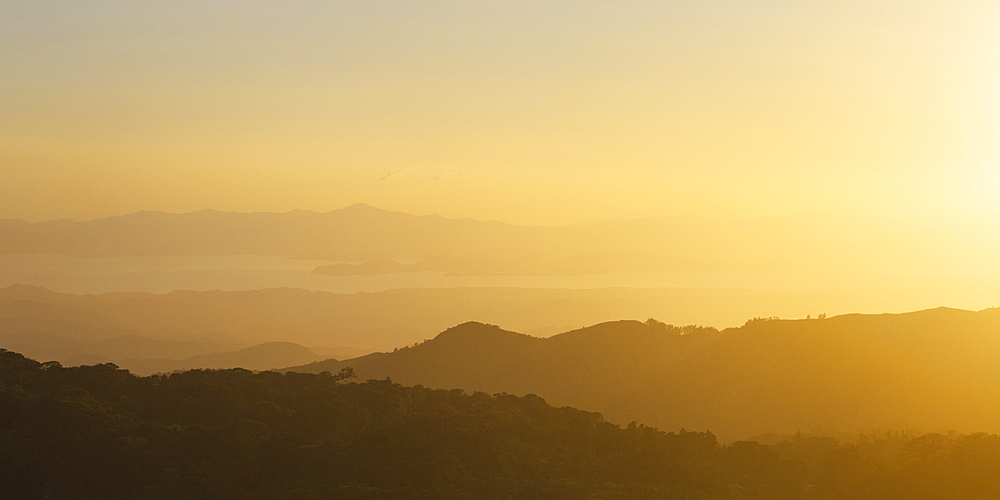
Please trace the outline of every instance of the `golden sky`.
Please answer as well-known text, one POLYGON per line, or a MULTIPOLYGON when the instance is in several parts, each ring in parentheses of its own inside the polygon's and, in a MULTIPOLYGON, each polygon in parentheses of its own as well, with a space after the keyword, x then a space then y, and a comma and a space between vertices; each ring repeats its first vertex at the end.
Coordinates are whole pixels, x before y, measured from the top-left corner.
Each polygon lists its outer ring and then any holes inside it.
POLYGON ((1000 2, 993 1, 547 1, 335 1, 181 1, 167 2, 7 0, 0 3, 0 218, 92 218, 148 210, 183 212, 211 208, 229 211, 333 210, 359 201, 401 211, 534 224, 560 224, 596 219, 693 213, 726 217, 818 212, 982 223, 1000 220, 1000 2))

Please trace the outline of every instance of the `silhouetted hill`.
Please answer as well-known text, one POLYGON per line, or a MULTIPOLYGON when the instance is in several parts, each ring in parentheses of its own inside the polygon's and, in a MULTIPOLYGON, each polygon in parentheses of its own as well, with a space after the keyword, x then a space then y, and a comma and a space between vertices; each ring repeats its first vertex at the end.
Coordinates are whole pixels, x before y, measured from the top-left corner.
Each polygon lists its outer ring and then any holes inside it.
POLYGON ((121 367, 141 375, 195 369, 217 369, 240 368, 257 371, 272 369, 298 363, 309 363, 320 357, 304 346, 288 342, 270 342, 231 352, 216 352, 179 359, 138 359, 126 358, 116 362, 121 367))
MULTIPOLYGON (((254 373, 243 369, 195 371, 139 378, 109 364, 66 368, 54 363, 40 363, 0 348, 0 498, 155 499, 351 499, 448 498, 503 499, 519 498, 761 500, 835 500, 991 499, 1000 496, 996 473, 1000 451, 1000 435, 911 435, 901 433, 861 436, 846 444, 829 437, 800 434, 766 445, 748 440, 721 445, 711 433, 666 432, 633 423, 624 428, 606 422, 600 414, 549 405, 541 397, 405 387, 387 380, 345 384, 351 374, 254 373)), ((508 340, 523 342, 523 337, 472 323, 452 330, 440 340, 451 345, 508 340)))
POLYGON ((320 354, 331 348, 347 347, 328 354, 341 360, 360 351, 387 350, 425 340, 454 325, 473 320, 502 325, 511 330, 537 335, 557 333, 620 318, 672 318, 675 323, 703 323, 732 327, 760 314, 804 317, 809 312, 848 310, 861 300, 872 310, 888 307, 880 290, 842 292, 834 290, 769 292, 676 288, 617 288, 581 289, 510 288, 502 287, 397 289, 378 292, 341 294, 284 288, 246 291, 178 291, 162 294, 140 293, 112 293, 96 295, 57 293, 34 287, 16 286, 0 289, 0 318, 17 319, 26 325, 17 332, 40 331, 78 340, 100 341, 117 336, 132 335, 157 339, 228 344, 232 347, 214 347, 187 355, 233 350, 271 341, 287 341, 304 345, 320 354), (66 328, 52 328, 55 322, 65 322, 66 328))
MULTIPOLYGON (((522 398, 403 387, 386 381, 343 385, 336 376, 248 372, 244 370, 187 372, 141 379, 108 365, 69 368, 39 363, 0 349, 0 472, 0 496, 7 498, 252 498, 588 498, 626 495, 632 498, 658 498, 725 493, 730 476, 721 465, 728 454, 709 433, 665 433, 646 427, 617 428, 595 414, 569 408, 553 408, 536 396, 522 398), (697 470, 703 466, 714 467, 710 480, 697 470)), ((801 479, 790 474, 784 481, 798 488, 801 479)), ((742 481, 743 486, 771 488, 758 481, 742 481)))
MULTIPOLYGON (((361 374, 441 387, 541 394, 555 402, 598 410, 618 423, 639 420, 670 428, 714 429, 727 438, 776 431, 787 433, 824 426, 853 432, 861 428, 969 429, 965 423, 985 421, 987 411, 967 401, 993 397, 990 387, 982 388, 996 362, 994 313, 936 310, 907 315, 841 316, 825 320, 752 322, 742 328, 719 333, 679 334, 634 322, 615 322, 545 339, 503 341, 479 353, 474 346, 434 341, 409 350, 387 356, 386 367, 361 374), (768 414, 765 405, 791 409, 768 414), (922 394, 934 395, 934 405, 925 405, 922 394), (433 369, 424 354, 433 351, 433 369), (746 417, 734 423, 737 413, 746 417)), ((42 359, 71 363, 82 356, 113 361, 142 373, 152 373, 139 365, 122 363, 122 359, 183 358, 216 352, 229 352, 266 342, 289 341, 316 351, 312 346, 400 346, 433 337, 434 333, 472 318, 503 325, 574 325, 616 317, 636 317, 659 306, 671 314, 695 307, 689 291, 630 289, 595 290, 481 289, 397 290, 377 293, 339 294, 282 289, 242 292, 177 292, 163 295, 138 293, 79 295, 54 293, 29 287, 0 288, 0 347, 22 349, 42 359)), ((696 296, 709 306, 734 308, 743 301, 759 300, 757 294, 729 293, 725 302, 708 292, 696 296)), ((311 358, 265 366, 269 368, 306 364, 311 358)), ((180 367, 158 365, 151 371, 171 371, 180 367)), ((974 430, 991 430, 985 423, 974 430)))
MULTIPOLYGON (((54 334, 34 331, 30 333, 8 333, 11 322, 0 318, 0 346, 9 350, 16 349, 39 359, 59 362, 67 366, 112 362, 139 375, 194 369, 243 368, 253 370, 261 370, 312 362, 322 358, 307 348, 297 344, 286 342, 271 342, 237 350, 234 344, 155 339, 132 335, 121 336, 99 341, 81 341, 54 334)), ((56 323, 54 331, 71 331, 72 324, 56 323)))
POLYGON ((771 432, 788 433, 819 428, 852 432, 875 429, 972 430, 1000 431, 1000 309, 973 312, 942 308, 899 315, 849 315, 813 320, 752 320, 742 327, 723 330, 671 326, 656 322, 622 321, 602 324, 543 339, 528 337, 483 324, 466 323, 419 345, 344 361, 321 362, 287 370, 317 372, 352 367, 361 379, 389 377, 404 384, 519 394, 537 394, 554 402, 597 410, 614 422, 644 421, 663 428, 710 429, 729 439, 771 432))
MULTIPOLYGON (((223 292, 177 291, 165 294, 131 293, 84 295, 57 293, 33 287, 18 286, 0 289, 0 318, 10 318, 25 324, 17 332, 40 331, 74 339, 99 341, 129 334, 151 338, 224 342, 241 346, 279 340, 310 346, 349 346, 388 349, 429 338, 450 326, 474 318, 531 330, 546 327, 551 330, 568 325, 579 325, 623 317, 646 317, 654 312, 668 314, 712 308, 734 308, 737 301, 775 300, 774 296, 760 297, 744 293, 679 289, 625 289, 569 290, 497 288, 453 288, 389 290, 373 293, 340 294, 293 289, 223 292), (51 326, 56 322, 64 322, 61 329, 51 326)), ((755 310, 754 304, 736 310, 755 310)), ((196 353, 202 354, 217 350, 234 350, 218 348, 196 353)))

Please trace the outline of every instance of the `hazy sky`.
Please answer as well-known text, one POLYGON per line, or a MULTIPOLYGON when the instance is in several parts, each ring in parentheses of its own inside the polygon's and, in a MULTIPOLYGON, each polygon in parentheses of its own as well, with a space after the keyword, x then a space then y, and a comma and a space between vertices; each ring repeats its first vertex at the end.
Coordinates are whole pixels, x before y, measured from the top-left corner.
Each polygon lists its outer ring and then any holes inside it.
POLYGON ((547 224, 606 218, 694 213, 716 216, 787 214, 802 211, 987 222, 1000 219, 1000 2, 990 1, 543 1, 176 1, 168 2, 5 0, 0 3, 0 218, 91 218, 143 210, 190 211, 206 208, 234 211, 332 210, 358 201, 407 212, 547 224))

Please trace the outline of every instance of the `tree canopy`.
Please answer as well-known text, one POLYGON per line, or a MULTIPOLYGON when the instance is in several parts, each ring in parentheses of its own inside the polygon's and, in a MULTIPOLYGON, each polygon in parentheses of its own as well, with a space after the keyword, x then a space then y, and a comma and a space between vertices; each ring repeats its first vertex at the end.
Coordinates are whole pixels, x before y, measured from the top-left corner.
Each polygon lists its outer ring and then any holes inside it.
POLYGON ((1000 465, 1000 437, 991 435, 947 436, 881 436, 846 445, 827 438, 797 436, 771 446, 750 441, 722 445, 710 432, 666 432, 634 423, 623 428, 605 421, 599 414, 549 405, 539 397, 407 387, 385 380, 350 382, 350 372, 316 374, 253 372, 240 369, 186 372, 139 378, 110 364, 65 368, 56 363, 40 363, 0 349, 0 464, 0 496, 7 498, 163 498, 310 499, 317 498, 675 498, 679 499, 934 498, 997 498, 1000 488, 995 472, 1000 465))

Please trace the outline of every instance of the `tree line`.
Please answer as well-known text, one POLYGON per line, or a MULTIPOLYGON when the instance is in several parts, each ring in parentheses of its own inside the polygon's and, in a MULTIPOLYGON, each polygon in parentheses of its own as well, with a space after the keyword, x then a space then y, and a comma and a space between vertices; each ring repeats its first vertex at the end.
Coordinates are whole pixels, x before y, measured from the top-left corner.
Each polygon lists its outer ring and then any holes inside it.
POLYGON ((634 423, 621 428, 595 413, 551 406, 539 397, 406 387, 387 380, 353 381, 350 372, 311 374, 210 369, 139 378, 111 364, 67 368, 55 363, 42 363, 0 349, 0 480, 0 497, 32 499, 200 498, 255 499, 537 498, 668 499, 893 499, 1000 498, 1000 437, 993 435, 881 435, 843 444, 832 438, 797 436, 770 446, 749 440, 722 445, 710 432, 666 432, 634 423))

